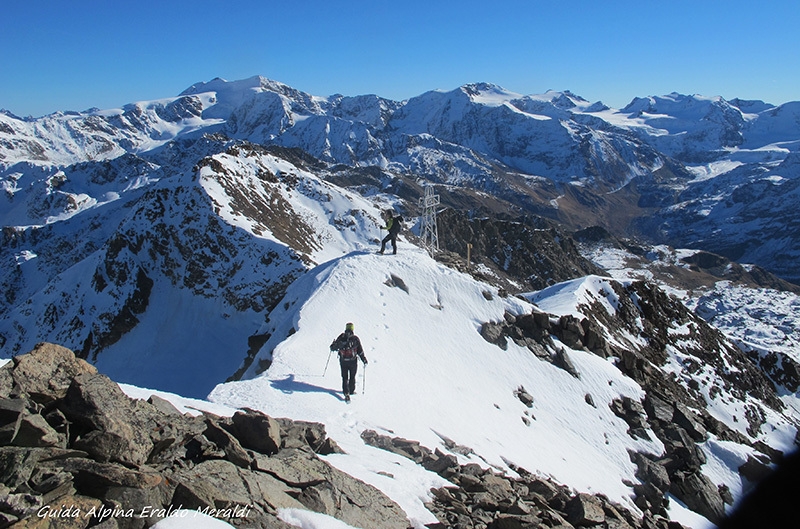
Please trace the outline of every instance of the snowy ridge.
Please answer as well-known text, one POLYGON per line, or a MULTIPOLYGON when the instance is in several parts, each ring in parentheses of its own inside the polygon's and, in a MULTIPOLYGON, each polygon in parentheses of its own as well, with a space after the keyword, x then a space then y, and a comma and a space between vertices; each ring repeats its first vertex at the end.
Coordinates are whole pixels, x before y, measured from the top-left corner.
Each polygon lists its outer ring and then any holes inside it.
POLYGON ((423 471, 390 479, 378 472, 396 474, 398 458, 365 445, 359 436, 365 428, 421 441, 423 445, 443 449, 445 437, 476 451, 468 460, 508 471, 509 461, 585 491, 601 492, 635 510, 622 479, 634 480, 635 469, 626 450, 660 453, 660 443, 632 439, 626 432, 628 426, 611 412, 608 404, 622 394, 640 400, 642 393, 637 384, 620 374, 611 363, 587 352, 574 352, 573 360, 583 376, 578 382, 566 372, 536 358, 529 350, 511 345, 505 352, 480 336, 481 322, 502 319, 505 312, 526 313, 533 307, 517 298, 500 298, 491 288, 432 261, 423 251, 406 249, 394 256, 355 253, 313 269, 290 287, 283 302, 270 318, 274 323, 264 330, 272 335, 257 359, 272 361, 268 370, 260 376, 249 370, 250 379, 218 385, 209 396, 212 402, 233 407, 248 406, 276 415, 325 423, 327 431, 349 455, 327 457, 330 462, 385 491, 405 508, 418 528, 433 521, 421 506, 431 485, 439 479, 423 471), (343 329, 346 321, 354 321, 370 364, 358 376, 357 394, 349 406, 342 401, 337 359, 332 358, 325 373, 329 344, 343 329), (522 385, 535 397, 533 408, 528 410, 513 394, 522 385), (406 497, 410 492, 392 490, 407 479, 416 484, 416 497, 406 497), (586 403, 587 393, 595 398, 596 408, 586 403), (400 282, 408 289, 386 284, 400 282))
MULTIPOLYGON (((780 446, 791 450, 797 431, 797 411, 800 407, 800 396, 793 392, 779 391, 789 409, 786 414, 767 407, 761 407, 752 395, 744 395, 735 400, 717 393, 717 384, 711 381, 718 379, 719 374, 710 362, 695 369, 686 370, 686 366, 703 358, 695 351, 703 351, 706 346, 697 340, 697 332, 692 323, 670 322, 667 330, 672 342, 666 347, 668 359, 663 368, 665 374, 673 373, 684 384, 696 383, 711 414, 721 421, 742 434, 757 438, 771 446, 780 446), (765 421, 771 428, 752 433, 745 421, 739 422, 735 417, 745 417, 750 406, 758 406, 767 417, 765 421)), ((589 316, 593 307, 600 305, 611 315, 616 315, 620 309, 621 301, 613 279, 594 276, 588 276, 551 287, 531 295, 530 299, 543 311, 560 316, 582 314, 589 316)), ((647 341, 641 337, 620 329, 606 328, 606 334, 622 348, 646 347, 647 341)), ((729 321, 719 327, 735 336, 737 332, 735 325, 730 324, 730 320, 744 319, 737 311, 720 309, 720 317, 729 321)), ((737 361, 730 359, 723 349, 718 353, 727 370, 738 372, 737 361)), ((700 306, 709 304, 708 299, 728 299, 712 293, 709 297, 703 296, 699 302, 700 306)), ((797 354, 796 344, 787 347, 790 357, 795 358, 797 354)), ((768 341, 763 339, 763 351, 775 350, 768 341)), ((713 322, 707 308, 698 314, 713 322)), ((754 294, 754 289, 740 289, 740 295, 754 294)), ((760 331, 766 333, 773 329, 771 325, 763 324, 760 331)), ((797 296, 787 293, 784 298, 797 303, 797 296)), ((756 334, 758 327, 737 331, 756 334)), ((637 322, 636 328, 644 328, 644 322, 637 322)))
MULTIPOLYGON (((318 266, 293 283, 261 332, 271 335, 242 381, 217 385, 208 398, 217 405, 253 407, 275 415, 325 423, 328 432, 348 454, 327 456, 330 463, 386 492, 406 510, 416 528, 434 521, 424 507, 427 490, 438 482, 438 476, 408 466, 407 460, 365 445, 360 435, 365 429, 420 441, 423 445, 452 453, 463 463, 473 462, 512 474, 511 463, 585 492, 601 493, 638 513, 627 483, 638 482, 628 451, 661 454, 665 446, 651 433, 649 439, 631 437, 628 425, 611 411, 613 400, 628 397, 639 402, 644 396, 643 388, 619 370, 616 358, 604 359, 591 353, 566 347, 579 379, 510 341, 506 351, 484 340, 480 333, 482 322, 503 320, 506 314, 524 314, 543 309, 555 317, 580 313, 599 300, 609 314, 616 314, 624 303, 612 279, 591 276, 551 287, 531 297, 538 307, 518 298, 502 298, 494 288, 433 262, 423 251, 405 247, 396 257, 355 252, 318 266), (359 369, 357 393, 349 405, 342 402, 337 362, 328 356, 327 345, 340 333, 346 321, 354 321, 370 364, 359 369), (533 407, 527 408, 514 394, 522 386, 534 397, 533 407), (452 450, 453 443, 468 451, 452 450)), ((699 347, 690 326, 676 325, 669 331, 676 341, 663 368, 663 377, 674 373, 687 387, 699 379, 710 414, 730 427, 784 451, 792 448, 798 425, 797 396, 786 412, 778 414, 749 395, 740 400, 712 389, 720 379, 712 366, 689 375, 683 365, 699 347), (750 433, 742 420, 748 409, 760 409, 767 427, 750 433)), ((712 436, 701 445, 708 461, 702 471, 737 497, 746 490, 737 468, 758 454, 751 447, 712 436)), ((709 523, 673 499, 670 516, 691 527, 710 527, 709 523)), ((622 333, 621 347, 646 346, 639 336, 622 333)))
POLYGON ((309 265, 358 249, 381 235, 377 225, 381 213, 371 201, 327 183, 307 171, 252 147, 235 147, 206 158, 193 171, 167 177, 125 197, 137 199, 128 205, 118 200, 86 211, 69 222, 54 223, 40 239, 28 239, 28 230, 18 232, 15 252, 5 257, 17 261, 5 270, 4 283, 15 290, 23 302, 0 314, 3 328, 2 350, 11 354, 27 351, 40 340, 61 343, 93 359, 101 369, 119 381, 158 387, 202 397, 222 378, 232 376, 252 346, 247 344, 290 281, 309 265), (192 366, 185 371, 152 371, 152 363, 192 366), (71 248, 61 255, 53 255, 46 249, 58 243, 71 248), (70 232, 78 243, 64 241, 70 232))

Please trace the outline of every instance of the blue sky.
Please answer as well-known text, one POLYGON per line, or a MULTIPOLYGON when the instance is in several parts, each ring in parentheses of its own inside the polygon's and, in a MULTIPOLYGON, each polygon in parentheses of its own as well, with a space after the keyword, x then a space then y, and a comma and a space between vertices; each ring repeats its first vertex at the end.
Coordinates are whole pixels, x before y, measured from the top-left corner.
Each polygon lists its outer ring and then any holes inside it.
POLYGON ((800 13, 796 0, 755 2, 739 0, 607 1, 603 0, 539 1, 406 0, 393 2, 325 0, 260 1, 228 0, 159 1, 99 0, 6 0, 0 11, 0 106, 20 116, 38 116, 59 110, 117 107, 130 102, 175 96, 194 83, 221 77, 232 81, 259 74, 318 96, 376 94, 400 101, 434 89, 450 90, 469 82, 491 82, 523 94, 538 94, 550 89, 571 91, 587 99, 620 108, 638 96, 661 95, 672 92, 763 100, 776 104, 800 100, 800 13))

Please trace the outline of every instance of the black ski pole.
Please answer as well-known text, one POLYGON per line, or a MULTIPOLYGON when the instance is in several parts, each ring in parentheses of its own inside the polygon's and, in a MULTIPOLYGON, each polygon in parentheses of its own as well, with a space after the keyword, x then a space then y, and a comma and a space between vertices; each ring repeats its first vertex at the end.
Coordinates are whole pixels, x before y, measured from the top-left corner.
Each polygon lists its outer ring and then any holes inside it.
POLYGON ((323 378, 325 376, 329 363, 330 358, 332 354, 333 350, 331 349, 328 356, 323 374, 323 378))
POLYGON ((362 376, 362 396, 365 392, 365 384, 366 366, 367 364, 365 363, 363 367, 362 376))

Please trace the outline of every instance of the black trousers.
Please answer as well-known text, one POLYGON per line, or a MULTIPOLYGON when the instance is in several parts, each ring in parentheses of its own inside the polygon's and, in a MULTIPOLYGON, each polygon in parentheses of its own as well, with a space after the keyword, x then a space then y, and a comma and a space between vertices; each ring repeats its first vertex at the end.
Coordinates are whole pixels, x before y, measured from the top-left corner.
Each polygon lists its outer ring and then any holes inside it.
POLYGON ((394 254, 397 250, 397 242, 396 244, 397 237, 397 233, 390 233, 382 240, 381 249, 382 254, 385 249, 386 243, 391 242, 394 254))
POLYGON ((357 359, 349 360, 340 360, 341 373, 342 377, 342 390, 345 395, 350 395, 355 394, 356 376, 358 365, 357 359))

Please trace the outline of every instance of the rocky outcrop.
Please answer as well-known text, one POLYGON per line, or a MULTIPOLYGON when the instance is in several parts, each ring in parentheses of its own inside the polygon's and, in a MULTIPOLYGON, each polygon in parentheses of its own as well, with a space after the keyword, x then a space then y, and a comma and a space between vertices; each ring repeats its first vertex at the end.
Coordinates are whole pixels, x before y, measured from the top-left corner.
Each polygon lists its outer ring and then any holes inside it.
POLYGON ((797 392, 800 387, 800 364, 784 353, 778 352, 771 352, 760 354, 755 351, 749 351, 748 355, 764 372, 775 384, 785 387, 790 392, 797 392))
POLYGON ((473 215, 454 209, 447 209, 438 216, 439 239, 442 249, 466 256, 469 252, 473 262, 488 266, 513 278, 519 289, 521 283, 523 291, 538 290, 559 282, 590 274, 602 273, 596 266, 580 255, 572 238, 558 228, 555 223, 538 216, 522 216, 515 218, 500 218, 497 214, 473 215))
POLYGON ((771 382, 757 364, 788 388, 795 387, 796 364, 785 359, 771 356, 750 358, 675 299, 648 282, 636 282, 626 285, 610 281, 616 306, 612 313, 595 301, 579 308, 587 316, 581 319, 573 315, 553 316, 534 308, 530 314, 505 314, 502 322, 485 322, 480 331, 485 340, 505 349, 510 342, 528 349, 539 358, 567 371, 577 378, 581 376, 570 360, 568 350, 584 350, 605 358, 613 357, 619 370, 639 383, 646 393, 642 402, 625 397, 611 403, 611 410, 627 423, 631 437, 652 440, 654 435, 664 446, 664 453, 655 458, 641 454, 632 454, 631 459, 637 466, 640 483, 630 483, 635 495, 635 503, 644 512, 666 517, 669 494, 715 523, 723 518, 726 505, 734 502, 728 487, 715 485, 701 470, 707 459, 700 445, 712 436, 752 447, 761 453, 739 469, 742 477, 751 483, 756 483, 782 454, 755 440, 764 420, 760 406, 781 410, 783 406, 771 382), (701 368, 714 371, 725 391, 745 401, 747 394, 761 402, 747 404, 752 410, 746 414, 749 437, 733 430, 707 412, 707 401, 696 380, 682 382, 662 369, 670 357, 670 351, 680 351, 688 374, 701 373, 701 368), (689 333, 674 331, 682 325, 689 333), (638 343, 625 336, 639 337, 638 343))
MULTIPOLYGON (((643 509, 644 515, 640 516, 600 495, 577 493, 551 479, 533 474, 509 462, 518 477, 510 477, 474 463, 461 465, 454 456, 421 446, 418 442, 400 438, 393 438, 368 430, 361 435, 366 443, 404 456, 450 481, 454 485, 432 490, 432 500, 426 504, 440 522, 426 526, 432 529, 458 528, 463 529, 503 529, 552 528, 567 529, 585 527, 628 529, 681 529, 681 525, 668 519, 665 512, 656 513, 648 509, 643 509)), ((669 480, 655 464, 650 471, 659 478, 651 480, 663 488, 668 488, 669 480)), ((662 493, 660 499, 666 502, 662 493)))
POLYGON ((574 316, 570 315, 555 317, 535 309, 531 313, 518 315, 506 313, 502 322, 487 322, 483 324, 480 331, 483 338, 489 342, 505 349, 509 339, 521 347, 526 347, 540 359, 547 361, 580 379, 580 375, 569 358, 568 352, 562 347, 557 347, 552 337, 558 338, 561 343, 572 349, 583 349, 604 357, 610 356, 610 348, 597 325, 586 318, 579 320, 574 316))
POLYGON ((42 343, 28 354, 17 357, 0 369, 0 527, 62 527, 146 528, 179 509, 196 509, 240 527, 289 528, 277 515, 278 509, 291 507, 325 513, 353 526, 407 529, 409 524, 404 512, 380 491, 328 465, 317 455, 341 452, 335 442, 327 437, 323 425, 274 418, 253 410, 238 411, 231 417, 182 414, 167 401, 154 396, 147 401, 130 399, 118 385, 64 347, 42 343))

